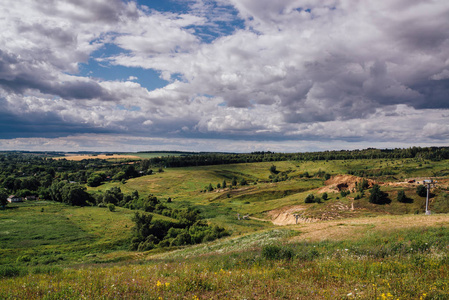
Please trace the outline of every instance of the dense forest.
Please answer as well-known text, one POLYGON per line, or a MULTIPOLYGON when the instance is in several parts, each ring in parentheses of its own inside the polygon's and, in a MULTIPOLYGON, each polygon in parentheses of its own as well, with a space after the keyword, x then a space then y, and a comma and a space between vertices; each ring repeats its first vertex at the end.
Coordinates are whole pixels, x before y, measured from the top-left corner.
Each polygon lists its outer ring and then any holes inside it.
POLYGON ((449 147, 427 147, 425 148, 415 147, 404 149, 375 149, 371 148, 362 150, 348 150, 315 152, 293 153, 277 153, 268 151, 254 152, 247 154, 206 153, 190 154, 179 156, 171 156, 159 157, 150 159, 150 163, 167 167, 177 167, 198 166, 224 164, 260 162, 291 161, 337 160, 360 159, 378 159, 421 158, 436 161, 449 158, 449 147))

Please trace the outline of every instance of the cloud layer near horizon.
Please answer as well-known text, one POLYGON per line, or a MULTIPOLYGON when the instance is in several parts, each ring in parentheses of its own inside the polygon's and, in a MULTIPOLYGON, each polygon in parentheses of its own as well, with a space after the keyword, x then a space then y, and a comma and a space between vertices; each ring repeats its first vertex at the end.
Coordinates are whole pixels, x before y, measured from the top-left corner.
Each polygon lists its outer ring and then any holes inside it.
MULTIPOLYGON (((15 141, 45 148, 46 143, 35 145, 36 141, 66 138, 96 134, 98 139, 113 135, 140 137, 148 141, 155 138, 176 150, 176 141, 186 141, 189 150, 201 150, 202 145, 187 141, 223 139, 223 147, 235 151, 231 141, 249 141, 263 148, 272 143, 329 143, 329 149, 350 142, 359 146, 427 144, 443 144, 449 142, 449 2, 442 0, 429 1, 409 0, 376 1, 336 0, 311 1, 301 0, 249 0, 183 1, 185 9, 159 11, 135 1, 106 0, 62 1, 21 1, 5 0, 0 5, 0 94, 0 149, 9 149, 15 141), (142 75, 132 75, 108 79, 93 76, 88 70, 94 66, 113 72, 118 68, 126 69, 129 75, 135 70, 156 71, 165 86, 156 88, 143 82, 142 75)), ((101 150, 101 144, 81 143, 60 150, 95 148, 101 150)))

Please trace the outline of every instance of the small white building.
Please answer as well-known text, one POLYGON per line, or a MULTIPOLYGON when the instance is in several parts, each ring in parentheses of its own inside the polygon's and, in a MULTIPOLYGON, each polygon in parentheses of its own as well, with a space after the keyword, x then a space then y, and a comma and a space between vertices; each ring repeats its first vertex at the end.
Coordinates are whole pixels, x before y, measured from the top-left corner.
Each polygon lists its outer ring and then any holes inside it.
POLYGON ((22 202, 22 197, 18 197, 14 195, 10 195, 7 200, 7 201, 11 203, 16 202, 22 202))

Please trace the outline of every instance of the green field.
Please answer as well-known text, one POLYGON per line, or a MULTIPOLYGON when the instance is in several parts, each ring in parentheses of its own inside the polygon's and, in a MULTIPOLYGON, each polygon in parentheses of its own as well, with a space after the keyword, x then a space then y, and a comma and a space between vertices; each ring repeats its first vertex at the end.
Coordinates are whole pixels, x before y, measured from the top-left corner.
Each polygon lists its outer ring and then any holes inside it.
POLYGON ((206 222, 224 227, 233 234, 229 237, 199 245, 152 250, 147 252, 129 251, 134 211, 119 207, 113 212, 104 207, 75 207, 49 201, 29 202, 8 205, 0 214, 0 299, 114 299, 220 299, 224 298, 245 299, 449 299, 449 293, 449 195, 449 161, 426 161, 414 159, 366 160, 268 162, 183 168, 167 168, 153 174, 123 181, 109 182, 95 188, 87 188, 91 192, 103 193, 116 185, 125 195, 137 190, 142 198, 152 193, 171 208, 198 208, 206 222), (391 200, 390 204, 380 205, 369 203, 369 189, 360 199, 354 200, 359 192, 353 191, 344 196, 337 192, 329 192, 329 200, 307 204, 303 201, 309 193, 321 198, 326 182, 323 174, 335 175, 366 172, 366 178, 376 180, 391 200), (416 195, 416 184, 406 184, 406 178, 436 178, 439 184, 432 190, 431 209, 435 214, 424 216, 425 198, 416 195), (315 221, 278 226, 271 223, 274 212, 288 207, 299 207, 302 218, 315 221), (395 198, 402 189, 411 203, 399 203, 395 198), (229 188, 233 177, 239 182, 244 179, 248 185, 229 188), (250 216, 249 220, 238 220, 237 214, 250 216), (216 187, 224 182, 228 183, 226 189, 216 187), (276 165, 276 174, 269 171, 272 165, 276 165), (214 191, 206 191, 210 183, 214 191), (283 180, 273 179, 283 175, 283 180))

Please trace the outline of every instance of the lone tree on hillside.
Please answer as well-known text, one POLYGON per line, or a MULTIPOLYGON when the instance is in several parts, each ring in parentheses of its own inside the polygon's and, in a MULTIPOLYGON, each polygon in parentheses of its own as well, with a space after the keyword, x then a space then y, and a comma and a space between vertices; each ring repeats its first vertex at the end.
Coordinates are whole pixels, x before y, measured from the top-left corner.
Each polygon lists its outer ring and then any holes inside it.
POLYGON ((312 194, 308 194, 306 198, 305 199, 305 203, 314 203, 315 199, 314 195, 312 194))
POLYGON ((380 190, 380 189, 379 185, 375 184, 375 186, 374 184, 371 190, 370 188, 370 193, 369 202, 375 204, 387 204, 391 203, 391 201, 388 197, 388 194, 380 190))
POLYGON ((426 197, 427 195, 427 190, 425 186, 423 185, 418 185, 416 191, 417 195, 418 195, 422 197, 426 197))
POLYGON ((413 201, 413 199, 407 197, 404 190, 399 190, 401 191, 398 191, 397 197, 397 201, 401 203, 412 203, 413 201))

